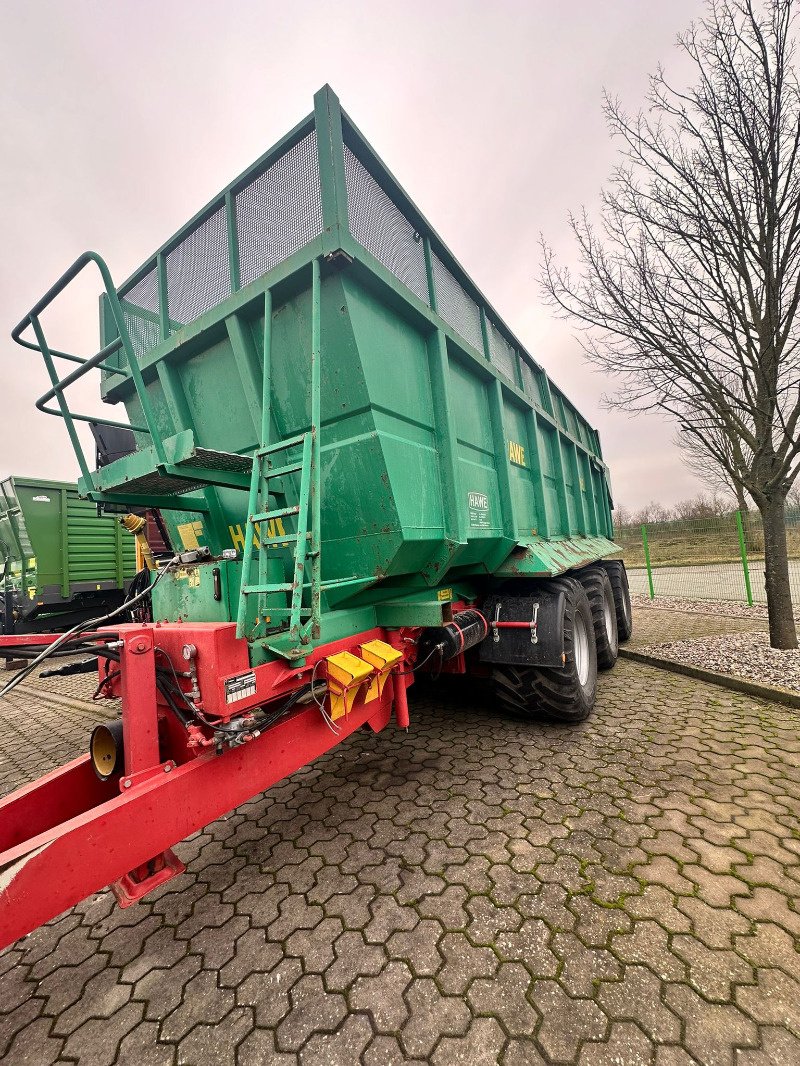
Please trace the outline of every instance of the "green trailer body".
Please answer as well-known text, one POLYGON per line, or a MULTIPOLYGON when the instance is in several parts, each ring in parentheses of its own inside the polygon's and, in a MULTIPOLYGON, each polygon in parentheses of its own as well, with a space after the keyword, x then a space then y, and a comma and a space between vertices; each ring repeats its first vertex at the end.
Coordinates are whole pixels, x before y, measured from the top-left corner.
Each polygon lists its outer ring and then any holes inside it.
MULTIPOLYGON (((47 628, 49 623, 57 623, 82 608, 93 608, 120 601, 136 570, 135 542, 111 516, 98 516, 96 505, 80 497, 75 485, 27 477, 12 476, 0 481, 0 552, 4 577, 0 591, 12 594, 17 623, 36 622, 37 627, 47 628)), ((10 612, 6 611, 7 629, 11 623, 10 612)))
POLYGON ((610 485, 597 434, 501 320, 326 88, 316 94, 314 112, 219 195, 118 289, 100 257, 88 252, 59 283, 60 288, 91 261, 100 268, 106 290, 101 299, 101 352, 60 383, 36 313, 24 324, 32 325, 55 386, 40 407, 65 417, 82 467, 81 494, 105 504, 160 507, 174 546, 239 556, 219 563, 224 590, 189 571, 170 573, 154 595, 156 618, 233 619, 252 644, 254 662, 275 655, 299 656, 305 646, 382 624, 433 624, 457 589, 496 579, 558 575, 613 553, 610 485), (124 407, 138 443, 136 452, 93 472, 80 451, 64 390, 71 381, 100 365, 103 398, 124 407))

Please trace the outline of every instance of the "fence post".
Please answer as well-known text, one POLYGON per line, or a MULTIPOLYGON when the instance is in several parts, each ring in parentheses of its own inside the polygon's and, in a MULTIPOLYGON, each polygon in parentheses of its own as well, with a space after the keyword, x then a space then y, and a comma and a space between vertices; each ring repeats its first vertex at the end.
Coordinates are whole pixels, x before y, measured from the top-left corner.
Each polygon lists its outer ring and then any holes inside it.
POLYGON ((648 539, 647 534, 646 525, 642 524, 641 529, 645 560, 647 572, 650 596, 652 601, 654 598, 654 589, 648 539))
POLYGON ((738 509, 735 513, 739 544, 745 584, 748 605, 753 607, 753 600, 746 546, 741 513, 738 509))

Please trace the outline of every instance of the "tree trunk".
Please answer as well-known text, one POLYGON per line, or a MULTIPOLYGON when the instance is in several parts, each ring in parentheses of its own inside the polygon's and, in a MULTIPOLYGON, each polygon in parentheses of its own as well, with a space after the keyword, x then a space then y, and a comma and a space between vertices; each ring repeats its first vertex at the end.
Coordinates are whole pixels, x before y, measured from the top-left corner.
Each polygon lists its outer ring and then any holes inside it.
POLYGON ((785 498, 774 497, 758 502, 763 524, 765 561, 765 581, 769 620, 770 640, 772 647, 780 649, 795 649, 798 645, 790 590, 785 515, 785 498))
POLYGON ((738 483, 736 483, 735 488, 737 503, 737 508, 742 514, 746 514, 748 511, 748 506, 744 488, 738 483))

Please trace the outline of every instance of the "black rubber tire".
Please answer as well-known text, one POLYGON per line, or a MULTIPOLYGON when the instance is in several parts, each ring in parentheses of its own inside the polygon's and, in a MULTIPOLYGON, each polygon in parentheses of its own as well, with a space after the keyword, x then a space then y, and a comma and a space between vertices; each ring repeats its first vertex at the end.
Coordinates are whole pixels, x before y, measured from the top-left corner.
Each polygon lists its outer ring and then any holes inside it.
POLYGON ((624 563, 620 560, 605 560, 600 564, 605 570, 608 575, 614 598, 617 619, 618 639, 620 644, 626 643, 632 635, 633 625, 631 602, 628 579, 624 563))
POLYGON ((612 669, 617 660, 619 651, 618 626, 616 612, 616 603, 608 574, 604 568, 597 566, 590 566, 576 571, 575 576, 581 583, 588 597, 592 613, 597 651, 597 663, 599 671, 612 669))
POLYGON ((503 707, 513 715, 527 718, 548 719, 577 724, 587 718, 594 708, 597 683, 597 657, 591 608, 586 594, 581 584, 573 578, 555 578, 548 585, 564 591, 564 666, 560 668, 531 667, 514 665, 495 665, 492 676, 495 696, 503 707), (582 628, 584 639, 584 652, 589 660, 586 681, 581 684, 576 663, 575 648, 576 625, 582 628))

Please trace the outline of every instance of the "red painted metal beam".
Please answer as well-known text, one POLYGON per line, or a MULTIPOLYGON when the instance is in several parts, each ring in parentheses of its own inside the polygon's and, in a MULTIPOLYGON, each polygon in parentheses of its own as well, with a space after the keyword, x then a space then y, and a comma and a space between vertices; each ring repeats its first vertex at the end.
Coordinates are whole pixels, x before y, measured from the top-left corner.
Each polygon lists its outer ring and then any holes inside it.
POLYGON ((210 751, 173 769, 171 762, 145 776, 121 794, 107 799, 107 785, 94 780, 87 755, 0 801, 0 925, 0 948, 8 945, 91 894, 145 864, 177 842, 319 757, 366 723, 378 732, 388 723, 391 713, 391 686, 387 685, 381 700, 356 705, 351 714, 338 720, 339 734, 332 733, 315 706, 299 711, 250 742, 217 755, 210 751))

